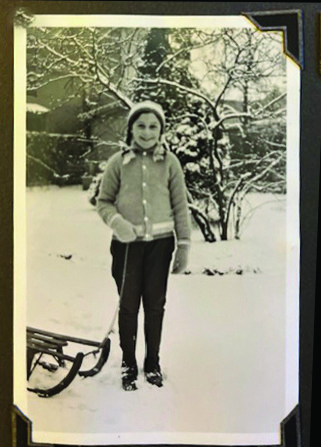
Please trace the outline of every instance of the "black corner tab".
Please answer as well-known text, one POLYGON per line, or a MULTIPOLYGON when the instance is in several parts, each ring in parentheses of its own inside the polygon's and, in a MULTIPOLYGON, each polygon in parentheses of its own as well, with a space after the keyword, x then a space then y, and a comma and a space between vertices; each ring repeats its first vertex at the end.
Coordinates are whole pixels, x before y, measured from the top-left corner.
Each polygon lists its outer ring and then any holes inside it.
POLYGON ((297 405, 290 413, 281 423, 281 440, 282 438, 281 445, 283 447, 301 447, 301 431, 300 416, 299 405, 297 405))
POLYGON ((249 19, 260 31, 282 31, 284 36, 284 52, 302 68, 304 63, 303 56, 303 33, 302 31, 303 27, 302 10, 291 10, 287 11, 278 11, 243 13, 243 15, 249 19))

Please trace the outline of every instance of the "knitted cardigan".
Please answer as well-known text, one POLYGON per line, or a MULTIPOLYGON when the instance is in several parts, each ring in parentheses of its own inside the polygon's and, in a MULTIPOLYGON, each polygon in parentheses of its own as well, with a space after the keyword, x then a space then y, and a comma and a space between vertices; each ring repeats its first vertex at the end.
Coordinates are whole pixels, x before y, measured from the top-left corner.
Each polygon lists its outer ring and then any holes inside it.
POLYGON ((143 240, 147 241, 175 234, 178 244, 189 244, 191 235, 190 216, 188 209, 186 190, 183 171, 177 157, 162 146, 157 146, 155 150, 146 151, 130 148, 124 151, 120 151, 110 157, 103 175, 97 200, 97 211, 106 224, 110 225, 118 213, 134 225, 138 240, 143 240))

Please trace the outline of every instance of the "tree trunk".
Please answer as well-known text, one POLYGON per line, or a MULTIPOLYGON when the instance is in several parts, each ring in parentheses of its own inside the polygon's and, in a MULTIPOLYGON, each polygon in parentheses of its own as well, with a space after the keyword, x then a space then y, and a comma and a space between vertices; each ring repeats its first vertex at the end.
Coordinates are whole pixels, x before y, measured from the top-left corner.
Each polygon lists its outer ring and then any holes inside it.
POLYGON ((218 153, 218 140, 214 138, 214 147, 212 140, 209 146, 210 167, 212 174, 214 185, 214 198, 218 205, 220 224, 220 234, 221 240, 227 240, 227 223, 225 223, 225 205, 226 199, 222 190, 223 174, 223 170, 222 161, 218 153), (214 160, 214 156, 219 164, 218 173, 216 171, 214 160))
POLYGON ((234 234, 235 239, 239 240, 240 238, 241 221, 242 211, 242 202, 241 200, 237 202, 235 206, 235 222, 234 226, 235 236, 234 234))
POLYGON ((225 221, 225 220, 221 222, 221 240, 226 241, 228 238, 228 221, 225 221))
POLYGON ((206 242, 216 242, 216 238, 212 230, 209 222, 207 217, 198 208, 191 204, 189 204, 189 207, 191 211, 193 217, 195 221, 199 227, 206 242))

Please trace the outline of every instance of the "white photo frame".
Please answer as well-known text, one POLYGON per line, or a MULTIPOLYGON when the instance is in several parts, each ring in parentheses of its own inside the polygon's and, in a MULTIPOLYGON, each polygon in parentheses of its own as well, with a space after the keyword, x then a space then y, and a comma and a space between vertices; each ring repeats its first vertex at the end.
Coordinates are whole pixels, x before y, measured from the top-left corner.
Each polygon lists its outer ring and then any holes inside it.
MULTIPOLYGON (((93 386, 97 401, 90 402, 86 410, 83 399, 79 398, 79 408, 74 408, 73 399, 77 402, 77 392, 70 390, 68 396, 59 403, 59 398, 41 400, 38 396, 28 393, 25 375, 26 355, 25 330, 29 323, 27 317, 30 312, 32 296, 28 296, 28 276, 31 242, 28 238, 27 220, 30 227, 30 204, 27 200, 26 181, 26 65, 26 35, 28 29, 15 27, 14 94, 15 112, 14 121, 14 204, 15 238, 14 249, 15 263, 14 280, 14 404, 32 423, 31 441, 38 443, 58 443, 82 445, 153 444, 236 445, 274 445, 280 443, 280 422, 298 405, 299 383, 299 268, 300 243, 299 234, 299 172, 300 108, 300 67, 285 55, 287 71, 287 185, 285 218, 286 226, 286 239, 280 241, 280 250, 286 251, 286 269, 284 279, 285 287, 283 313, 276 318, 284 323, 284 339, 284 351, 283 364, 284 378, 282 391, 285 395, 275 410, 272 399, 268 411, 270 419, 270 430, 251 430, 251 415, 248 420, 244 417, 244 431, 234 431, 236 414, 233 409, 225 410, 221 428, 213 421, 213 429, 202 430, 190 429, 192 422, 202 415, 208 407, 208 400, 216 399, 218 390, 214 385, 210 393, 197 401, 200 408, 190 412, 183 404, 187 405, 188 399, 181 399, 179 408, 175 399, 173 383, 163 398, 149 389, 142 389, 143 398, 133 405, 134 395, 122 397, 121 390, 112 389, 113 404, 117 398, 122 400, 116 406, 116 413, 106 411, 104 402, 99 396, 98 375, 95 383, 81 383, 81 389, 90 396, 89 388, 93 386), (175 424, 164 422, 165 430, 153 430, 153 424, 147 425, 145 430, 135 431, 127 429, 126 421, 120 426, 116 421, 128 406, 145 417, 155 410, 155 416, 162 415, 146 403, 153 399, 164 406, 179 422, 180 429, 175 430, 175 424), (83 418, 87 421, 92 417, 92 426, 85 424, 83 418), (232 430, 226 432, 230 418, 232 430), (74 428, 70 433, 66 424, 74 428), (98 424, 94 423, 95 418, 99 420, 98 424), (189 421, 184 424, 184 417, 189 421)), ((30 27, 172 27, 213 28, 218 27, 245 28, 254 29, 253 25, 243 16, 180 16, 68 15, 36 15, 30 27)), ((36 249, 42 252, 44 267, 50 256, 50 265, 54 266, 53 257, 59 253, 46 253, 46 248, 40 242, 36 249)), ((43 215, 34 216, 35 225, 45 224, 50 220, 51 204, 43 215)), ((60 289, 52 277, 52 292, 60 289)), ((250 409, 240 406, 237 414, 241 414, 250 409)), ((40 302, 32 304, 33 308, 44 305, 40 302)), ((277 356, 273 368, 279 368, 277 356)), ((183 301, 182 297, 176 297, 177 304, 183 301)), ((45 314, 46 308, 41 307, 41 313, 45 314)), ((217 407, 222 406, 222 401, 217 401, 217 407)), ((109 275, 108 264, 104 274, 109 275)), ((185 290, 179 285, 176 290, 185 290)), ((115 336, 113 344, 118 344, 115 336)), ((104 382, 99 386, 104 390, 104 382)), ((107 383, 106 388, 113 385, 107 383)), ((257 418, 262 421, 262 415, 257 418)), ((44 287, 45 280, 40 287, 44 287)))

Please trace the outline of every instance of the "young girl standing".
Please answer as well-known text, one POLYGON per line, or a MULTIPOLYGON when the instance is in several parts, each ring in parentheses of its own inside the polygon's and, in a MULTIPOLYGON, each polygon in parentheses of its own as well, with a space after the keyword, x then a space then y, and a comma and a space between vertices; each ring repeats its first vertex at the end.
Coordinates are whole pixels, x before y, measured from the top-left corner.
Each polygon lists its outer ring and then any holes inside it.
POLYGON ((115 280, 120 297, 120 304, 118 318, 120 341, 122 352, 122 385, 125 390, 135 390, 138 371, 135 353, 136 347, 138 312, 142 300, 144 312, 144 330, 146 350, 144 365, 144 371, 147 382, 160 387, 164 384, 159 359, 159 355, 168 277, 172 256, 175 249, 172 273, 182 273, 187 265, 190 240, 190 219, 188 209, 184 177, 179 161, 174 154, 166 150, 161 141, 165 125, 165 117, 161 106, 151 101, 144 101, 133 106, 129 113, 126 143, 126 148, 113 155, 109 160, 103 175, 97 202, 97 210, 102 219, 114 231, 110 248, 112 256, 112 274, 115 280))

